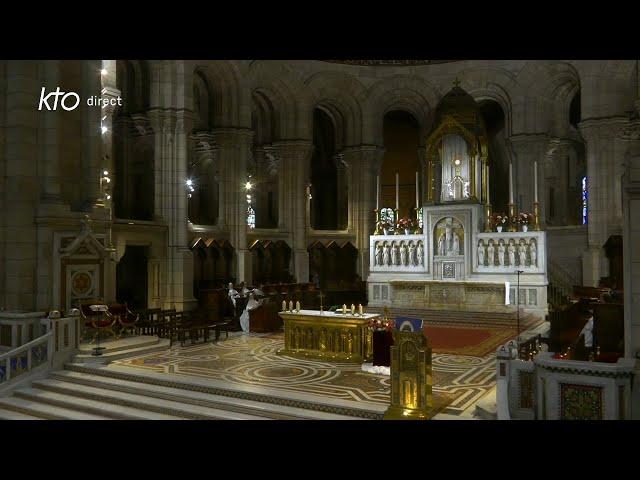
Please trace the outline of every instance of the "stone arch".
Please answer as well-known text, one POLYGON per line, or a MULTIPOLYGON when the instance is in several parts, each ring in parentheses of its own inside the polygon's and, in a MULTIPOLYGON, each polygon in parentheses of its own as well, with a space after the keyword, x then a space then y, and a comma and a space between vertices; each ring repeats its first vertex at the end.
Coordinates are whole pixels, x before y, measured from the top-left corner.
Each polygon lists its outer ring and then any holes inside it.
POLYGON ((193 131, 209 131, 211 128, 212 97, 211 90, 206 74, 200 69, 195 69, 193 77, 193 110, 194 114, 193 131))
POLYGON ((213 61, 203 65, 197 66, 195 70, 205 77, 210 89, 211 101, 210 128, 229 127, 240 127, 247 128, 250 124, 250 115, 244 107, 249 103, 247 99, 248 93, 242 87, 242 77, 239 67, 234 62, 226 61, 213 61))
POLYGON ((277 127, 274 135, 280 140, 306 138, 309 127, 306 115, 306 106, 309 102, 304 93, 304 84, 296 79, 293 75, 282 63, 264 60, 260 60, 251 63, 248 74, 248 79, 252 95, 252 101, 255 94, 259 92, 270 101, 274 109, 277 127))
POLYGON ((321 107, 331 111, 334 117, 339 116, 342 120, 340 136, 342 138, 341 146, 361 145, 362 141, 362 104, 366 101, 367 93, 365 87, 355 77, 339 72, 321 72, 312 76, 305 81, 310 97, 309 119, 313 119, 313 112, 316 107, 321 107))
POLYGON ((383 123, 384 117, 389 111, 400 110, 409 113, 415 118, 420 126, 420 135, 421 141, 425 140, 428 133, 432 126, 432 110, 438 103, 439 95, 435 88, 421 78, 402 75, 392 77, 381 80, 375 84, 369 89, 367 101, 365 105, 366 111, 363 122, 363 138, 365 143, 381 144, 383 133, 383 123))
POLYGON ((144 113, 149 109, 150 95, 150 74, 148 62, 144 60, 116 60, 116 84, 121 93, 123 99, 125 99, 122 106, 115 114, 131 114, 144 113))

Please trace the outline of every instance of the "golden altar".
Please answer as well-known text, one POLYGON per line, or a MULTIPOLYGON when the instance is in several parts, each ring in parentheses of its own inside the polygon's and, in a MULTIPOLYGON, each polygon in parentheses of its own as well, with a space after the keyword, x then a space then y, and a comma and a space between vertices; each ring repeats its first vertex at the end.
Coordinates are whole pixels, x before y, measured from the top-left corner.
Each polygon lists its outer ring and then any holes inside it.
POLYGON ((292 312, 285 311, 279 312, 279 316, 283 319, 285 332, 285 347, 278 354, 307 358, 314 358, 350 362, 363 363, 372 357, 372 333, 367 326, 370 320, 379 316, 379 314, 370 314, 356 315, 310 310, 301 310, 292 312))

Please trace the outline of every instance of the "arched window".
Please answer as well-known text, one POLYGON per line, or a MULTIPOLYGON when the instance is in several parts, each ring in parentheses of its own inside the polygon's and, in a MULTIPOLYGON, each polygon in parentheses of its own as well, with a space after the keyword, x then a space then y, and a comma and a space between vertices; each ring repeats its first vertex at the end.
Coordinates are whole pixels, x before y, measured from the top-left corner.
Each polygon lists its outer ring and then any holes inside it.
POLYGON ((395 213, 393 209, 388 207, 386 207, 381 209, 380 214, 380 220, 383 224, 387 223, 389 227, 388 228, 389 231, 393 231, 395 226, 396 221, 395 217, 395 213))
POLYGON ((247 211, 247 222, 248 228, 253 229, 255 228, 256 221, 255 220, 255 211, 250 204, 249 206, 248 204, 247 211))
POLYGON ((587 178, 585 175, 582 179, 582 224, 585 225, 588 223, 588 197, 587 182, 587 178))

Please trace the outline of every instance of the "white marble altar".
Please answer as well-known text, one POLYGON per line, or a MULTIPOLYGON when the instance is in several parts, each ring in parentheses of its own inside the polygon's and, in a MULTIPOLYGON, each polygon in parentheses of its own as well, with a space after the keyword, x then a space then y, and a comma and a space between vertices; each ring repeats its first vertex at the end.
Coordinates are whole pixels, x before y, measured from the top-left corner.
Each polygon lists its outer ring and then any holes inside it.
POLYGON ((484 232, 483 205, 458 203, 423 207, 424 233, 411 235, 370 235, 370 261, 372 266, 368 280, 369 304, 373 306, 393 306, 401 308, 445 309, 490 312, 512 311, 515 307, 518 278, 516 271, 520 271, 520 302, 522 311, 542 316, 547 314, 547 272, 546 235, 545 231, 509 232, 484 232), (505 305, 505 282, 509 282, 511 304, 505 305))

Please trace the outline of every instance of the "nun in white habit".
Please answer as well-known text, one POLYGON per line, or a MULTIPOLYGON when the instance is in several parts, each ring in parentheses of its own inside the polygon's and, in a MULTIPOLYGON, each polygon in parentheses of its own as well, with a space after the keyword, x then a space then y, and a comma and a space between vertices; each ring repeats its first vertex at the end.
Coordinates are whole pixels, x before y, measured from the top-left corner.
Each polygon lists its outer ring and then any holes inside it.
POLYGON ((250 292, 249 299, 245 308, 243 312, 240 317, 240 324, 243 332, 248 333, 250 329, 250 311, 256 308, 261 305, 261 302, 256 300, 254 294, 250 292))

